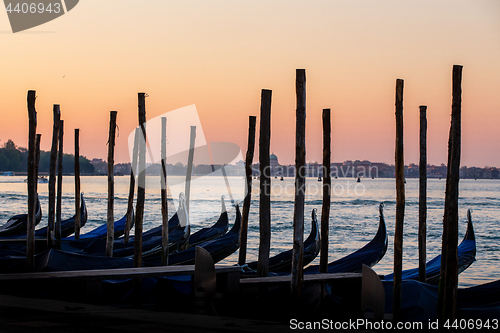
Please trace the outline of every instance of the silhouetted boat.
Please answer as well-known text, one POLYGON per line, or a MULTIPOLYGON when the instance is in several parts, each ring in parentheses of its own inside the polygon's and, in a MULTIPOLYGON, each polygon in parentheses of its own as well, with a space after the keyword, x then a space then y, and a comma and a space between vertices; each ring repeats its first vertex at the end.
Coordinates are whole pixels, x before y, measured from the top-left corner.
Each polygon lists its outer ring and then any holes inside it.
MULTIPOLYGON (((40 183, 48 183, 49 181, 47 177, 45 176, 38 176, 37 182, 40 183)), ((23 181, 27 183, 28 181, 28 179, 26 179, 23 181)))
MULTIPOLYGON (((75 214, 72 217, 61 221, 61 239, 69 236, 75 232, 75 214)), ((80 227, 82 227, 86 224, 87 218, 87 211, 86 204, 84 198, 83 193, 81 194, 80 215, 80 227)), ((35 233, 35 238, 47 238, 47 226, 45 226, 35 230, 34 235, 35 233)), ((14 236, 8 238, 26 238, 26 226, 22 234, 18 234, 14 236)), ((41 208, 40 210, 40 219, 41 217, 41 208)), ((14 246, 18 247, 19 246, 13 245, 8 246, 14 246)), ((40 250, 44 250, 43 246, 40 250)), ((26 213, 21 215, 27 215, 26 213)))
MULTIPOLYGON (((488 319, 494 319, 500 319, 500 280, 494 281, 470 287, 462 288, 457 289, 456 317, 458 320, 483 319, 483 324, 488 319)), ((401 285, 402 293, 401 316, 400 320, 406 321, 421 322, 437 319, 438 286, 413 280, 403 280, 401 285)), ((393 281, 382 281, 385 293, 385 298, 392 300, 393 294, 393 281)), ((392 302, 386 302, 385 313, 393 313, 392 302)))
MULTIPOLYGON (((204 242, 196 245, 203 248, 210 253, 215 263, 216 263, 224 259, 239 249, 239 239, 241 223, 241 213, 238 205, 236 205, 236 215, 235 222, 231 230, 224 235, 216 239, 204 242)), ((169 257, 169 265, 181 265, 194 264, 196 247, 192 247, 185 250, 170 254, 169 257)), ((143 256, 143 262, 149 266, 156 266, 160 265, 160 258, 157 256, 143 256)))
MULTIPOLYGON (((4 224, 0 228, 0 238, 10 237, 15 236, 19 236, 26 237, 28 214, 20 214, 13 216, 4 224)), ((34 221, 36 226, 41 220, 42 214, 41 206, 39 199, 37 194, 35 210, 36 212, 34 221)))
MULTIPOLYGON (((458 254, 458 272, 459 274, 467 268, 475 261, 476 249, 476 244, 472 221, 469 210, 467 215, 468 217, 467 230, 462 241, 457 248, 458 254)), ((437 285, 440 277, 441 261, 441 255, 439 255, 426 263, 426 283, 437 285)), ((402 280, 418 280, 418 267, 413 269, 405 270, 402 273, 402 280)), ((393 274, 389 274, 384 277, 384 280, 393 280, 393 274)))
MULTIPOLYGON (((311 228, 310 234, 304 242, 303 247, 303 265, 305 266, 312 262, 317 256, 320 250, 320 236, 316 214, 316 209, 313 209, 312 213, 311 228)), ((283 272, 290 273, 292 264, 293 254, 293 248, 269 258, 269 272, 283 272)), ((255 261, 246 264, 244 269, 256 270, 259 262, 255 261)))
MULTIPOLYGON (((361 272, 363 264, 371 267, 378 263, 382 259, 386 252, 388 245, 387 231, 383 211, 383 206, 382 202, 379 206, 380 219, 379 217, 379 226, 376 234, 372 240, 362 248, 342 258, 329 263, 327 267, 327 273, 361 272)), ((304 274, 314 274, 319 272, 319 265, 311 265, 304 269, 304 274)))
MULTIPOLYGON (((169 219, 169 248, 171 252, 176 251, 187 243, 190 232, 190 228, 187 211, 185 205, 184 200, 180 200, 178 211, 169 219)), ((69 246, 64 248, 64 250, 78 252, 91 255, 105 255, 106 243, 106 239, 94 239, 84 240, 72 240, 68 242, 69 246)), ((142 249, 143 253, 154 249, 161 245, 162 241, 162 224, 143 233, 142 238, 142 249)), ((134 255, 134 241, 135 237, 131 236, 127 244, 123 238, 115 239, 113 243, 113 257, 125 257, 134 255)))
MULTIPOLYGON (((73 215, 72 217, 61 221, 61 239, 69 236, 75 232, 75 221, 76 215, 73 215)), ((83 193, 81 193, 80 200, 80 227, 86 226, 87 218, 87 209, 83 193)), ((47 226, 39 229, 35 230, 35 237, 40 238, 47 238, 47 226)))
POLYGON ((216 239, 224 235, 227 231, 229 226, 228 215, 226 207, 224 202, 224 198, 222 196, 221 201, 221 213, 216 223, 212 226, 207 228, 203 228, 194 233, 189 237, 188 248, 196 246, 204 242, 216 239))
MULTIPOLYGON (((107 236, 107 222, 101 225, 90 231, 80 235, 80 239, 105 239, 107 236)), ((114 222, 114 238, 118 238, 124 235, 126 224, 126 213, 122 218, 114 222)), ((75 240, 75 235, 64 238, 64 240, 75 240)), ((132 225, 134 220, 134 216, 132 213, 132 225)))

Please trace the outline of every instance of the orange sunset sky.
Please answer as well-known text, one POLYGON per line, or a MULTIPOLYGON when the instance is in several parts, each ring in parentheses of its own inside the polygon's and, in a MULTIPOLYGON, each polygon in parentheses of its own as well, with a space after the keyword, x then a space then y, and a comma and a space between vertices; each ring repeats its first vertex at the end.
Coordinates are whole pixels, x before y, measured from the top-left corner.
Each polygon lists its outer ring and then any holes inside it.
MULTIPOLYGON (((271 149, 283 164, 294 163, 295 119, 295 69, 306 68, 307 86, 307 161, 321 161, 322 141, 321 113, 323 108, 332 108, 332 162, 363 159, 394 164, 395 123, 394 108, 395 83, 398 78, 404 79, 405 164, 418 163, 418 105, 428 105, 428 162, 432 164, 446 163, 451 103, 451 77, 453 64, 463 65, 462 142, 462 166, 500 166, 500 0, 483 1, 323 0, 302 1, 294 0, 180 0, 81 0, 73 10, 51 22, 13 35, 5 10, 0 12, 0 42, 2 53, 0 60, 0 145, 11 138, 18 146, 27 147, 28 125, 26 96, 29 89, 37 91, 38 133, 42 133, 42 150, 50 150, 52 127, 52 104, 60 104, 65 126, 65 152, 73 154, 73 131, 80 127, 80 154, 90 158, 106 158, 110 110, 117 110, 119 131, 116 146, 116 162, 129 162, 127 137, 137 124, 137 92, 147 92, 146 113, 148 119, 191 104, 196 105, 207 141, 225 141, 237 143, 245 154, 247 147, 248 115, 259 115, 261 88, 273 90, 271 149)), ((258 162, 258 146, 254 161, 258 162)))

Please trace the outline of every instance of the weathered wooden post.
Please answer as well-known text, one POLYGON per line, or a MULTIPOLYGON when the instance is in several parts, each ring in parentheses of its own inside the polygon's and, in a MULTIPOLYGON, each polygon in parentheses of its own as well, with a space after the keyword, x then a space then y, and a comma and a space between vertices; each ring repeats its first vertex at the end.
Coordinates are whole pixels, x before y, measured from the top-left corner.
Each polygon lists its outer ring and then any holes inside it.
POLYGON ((396 216, 394 242, 394 270, 393 293, 393 313, 396 320, 398 319, 401 309, 401 303, 402 291, 401 287, 402 279, 402 269, 403 235, 405 200, 405 192, 404 183, 405 179, 404 172, 404 159, 403 128, 403 93, 404 81, 401 79, 397 79, 396 88, 396 101, 395 105, 396 111, 396 140, 395 163, 396 185, 396 216))
POLYGON ((108 189, 107 221, 107 240, 106 245, 105 256, 109 257, 113 256, 114 228, 114 151, 116 132, 116 125, 117 111, 110 111, 110 118, 108 146, 108 160, 107 167, 108 189))
POLYGON ((249 116, 248 146, 245 161, 246 187, 246 191, 244 200, 242 217, 240 233, 240 243, 238 265, 244 265, 246 261, 247 240, 248 230, 248 226, 249 212, 251 203, 252 181, 252 164, 254 155, 255 143, 256 116, 249 116))
POLYGON ((137 173, 137 169, 138 147, 139 143, 141 134, 139 127, 135 131, 135 135, 134 142, 132 159, 131 164, 130 185, 129 190, 128 203, 126 215, 126 225, 124 233, 124 242, 127 243, 129 242, 130 229, 134 223, 134 213, 133 204, 135 188, 135 177, 137 173))
POLYGON ((427 143, 426 139, 427 129, 426 106, 420 106, 420 149, 419 172, 419 231, 418 236, 419 258, 419 281, 426 283, 426 221, 427 207, 426 203, 427 183, 427 143))
POLYGON ((55 239, 54 248, 59 249, 61 248, 61 227, 62 205, 62 191, 63 169, 63 147, 64 125, 64 120, 59 120, 59 133, 58 142, 59 146, 58 151, 58 166, 57 189, 56 212, 55 239))
POLYGON ((323 198, 321 218, 321 238, 320 261, 319 273, 326 273, 328 264, 329 230, 329 219, 331 195, 331 109, 323 109, 323 187, 323 198))
POLYGON ((75 186, 75 239, 79 239, 80 237, 81 216, 80 213, 80 175, 79 152, 79 129, 74 129, 74 139, 75 149, 74 154, 75 162, 74 160, 75 186))
POLYGON ((139 140, 138 159, 139 163, 138 168, 138 185, 136 206, 135 223, 134 253, 134 267, 141 267, 142 263, 142 234, 143 220, 145 196, 145 188, 146 174, 145 169, 146 161, 146 129, 145 124, 146 120, 145 109, 145 93, 139 93, 138 96, 139 122, 140 131, 142 132, 141 139, 139 140))
POLYGON ((27 104, 29 123, 28 159, 27 175, 28 179, 28 213, 27 236, 26 259, 26 269, 28 272, 34 270, 34 233, 35 217, 36 213, 35 209, 36 205, 35 201, 36 199, 37 174, 36 169, 36 138, 37 116, 35 108, 36 91, 29 90, 27 96, 27 104))
MULTIPOLYGON (((142 133, 139 143, 138 162, 139 160, 138 173, 138 185, 136 206, 135 223, 134 252, 134 267, 142 267, 142 239, 143 221, 145 197, 146 175, 146 142, 147 138, 146 133, 146 121, 145 98, 145 93, 138 93, 138 112, 139 126, 142 133)), ((142 291, 142 283, 141 279, 134 279, 134 304, 139 307, 142 291)))
POLYGON ((167 190, 167 178, 166 161, 167 157, 166 152, 166 124, 167 120, 166 116, 161 118, 162 123, 161 140, 161 168, 162 166, 161 175, 161 199, 162 221, 162 247, 161 264, 164 266, 168 265, 169 248, 168 246, 169 242, 168 227, 168 213, 167 190))
POLYGON ((305 144, 306 104, 306 82, 305 69, 296 69, 296 94, 297 98, 296 121, 296 136, 295 159, 296 172, 295 183, 295 191, 294 214, 293 224, 294 230, 293 246, 291 280, 291 293, 296 301, 300 297, 303 278, 303 244, 304 222, 305 181, 305 159, 306 155, 305 144))
POLYGON ((270 169, 270 158, 271 114, 271 104, 272 90, 262 89, 261 94, 261 109, 259 141, 260 186, 259 221, 260 236, 259 253, 258 257, 257 274, 260 277, 268 276, 269 270, 269 261, 271 234, 270 203, 271 180, 270 169))
POLYGON ((50 156, 49 179, 48 189, 49 193, 48 212, 47 240, 47 244, 48 248, 52 248, 54 241, 55 208, 56 192, 56 174, 57 152, 59 128, 60 114, 60 106, 55 104, 53 107, 53 129, 52 142, 50 156))
POLYGON ((190 139, 190 145, 188 157, 187 168, 186 177, 185 190, 186 204, 186 208, 189 215, 190 199, 190 193, 191 177, 193 165, 194 155, 194 151, 196 135, 196 126, 191 126, 190 139))
POLYGON ((453 66, 452 108, 451 123, 449 137, 448 159, 444 214, 443 223, 442 255, 439 287, 437 317, 442 320, 447 319, 454 320, 456 308, 458 281, 458 259, 457 255, 458 235, 458 206, 459 184, 460 155, 461 151, 461 98, 462 90, 461 86, 463 66, 457 65, 453 66))

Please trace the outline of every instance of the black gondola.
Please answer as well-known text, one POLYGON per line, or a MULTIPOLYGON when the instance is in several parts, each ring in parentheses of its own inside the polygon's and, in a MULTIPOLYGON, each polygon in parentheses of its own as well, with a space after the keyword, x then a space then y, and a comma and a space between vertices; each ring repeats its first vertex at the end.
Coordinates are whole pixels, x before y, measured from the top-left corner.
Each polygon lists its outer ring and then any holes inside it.
MULTIPOLYGON (((80 239, 105 239, 107 236, 107 222, 90 231, 80 235, 80 239)), ((125 214, 122 218, 114 222, 114 238, 118 238, 124 235, 126 225, 126 221, 127 215, 125 214)), ((64 240, 75 240, 75 236, 73 235, 65 238, 64 240)), ((132 213, 132 225, 134 220, 134 216, 132 213)))
MULTIPOLYGON (((462 272, 467 268, 475 261, 476 249, 476 244, 471 215, 470 216, 470 209, 467 214, 468 218, 467 229, 463 239, 457 248, 458 258, 458 273, 462 272)), ((439 255, 426 263, 426 283, 437 285, 440 277, 441 261, 441 255, 439 255)), ((418 267, 416 268, 402 271, 402 280, 418 280, 418 267)), ((384 280, 393 281, 393 274, 389 274, 384 277, 384 280)))
MULTIPOLYGON (((375 236, 370 242, 360 249, 347 256, 332 262, 328 264, 327 273, 361 272, 363 264, 371 267, 378 263, 382 259, 386 252, 388 245, 387 231, 383 211, 383 203, 381 203, 379 207, 379 212, 380 214, 378 231, 375 236)), ((319 272, 319 265, 311 265, 304 269, 304 274, 314 274, 319 272)))
MULTIPOLYGON (((312 213, 311 230, 308 238, 304 241, 303 260, 303 265, 305 266, 312 262, 317 256, 320 250, 320 236, 316 214, 316 209, 313 209, 312 213)), ((269 272, 286 272, 290 274, 292 262, 293 249, 292 249, 280 253, 270 258, 269 259, 269 272)), ((256 270, 258 262, 256 261, 245 264, 251 270, 256 270)))
MULTIPOLYGON (((76 215, 74 215, 67 219, 61 221, 61 239, 69 236, 75 232, 75 219, 76 215)), ((80 216, 80 227, 82 227, 86 224, 87 220, 87 209, 83 193, 81 193, 80 216)), ((35 230, 35 237, 40 238, 47 238, 47 226, 35 230)))
MULTIPOLYGON (((196 246, 199 246, 207 250, 212 256, 214 263, 216 263, 224 259, 239 249, 239 239, 241 223, 241 213, 238 205, 236 205, 236 216, 234 225, 229 232, 217 239, 204 242, 196 246)), ((189 249, 175 253, 169 254, 169 265, 183 265, 194 264, 196 247, 191 247, 189 249)), ((160 265, 160 256, 143 256, 143 262, 149 266, 156 266, 160 265)))
MULTIPOLYGON (((61 221, 61 238, 67 237, 74 233, 75 229, 75 214, 72 217, 61 221)), ((86 224, 87 220, 87 210, 85 200, 82 192, 81 196, 80 215, 80 226, 82 227, 86 224)), ((35 230, 34 234, 37 239, 43 238, 47 238, 47 226, 43 226, 35 230)), ((8 237, 14 239, 21 239, 26 237, 26 233, 22 233, 24 234, 8 237)), ((12 248, 19 249, 20 246, 25 246, 25 244, 9 244, 8 246, 12 248)), ((45 250, 45 247, 37 246, 37 252, 45 250)))
POLYGON ((226 208, 224 201, 224 196, 221 199, 221 213, 216 223, 212 226, 207 228, 203 228, 194 233, 189 237, 188 248, 196 246, 204 242, 216 239, 220 237, 226 233, 228 229, 229 225, 228 216, 226 208))
MULTIPOLYGON (((15 236, 19 236, 26 237, 28 214, 20 214, 13 216, 4 224, 0 228, 0 238, 15 236)), ((37 199, 35 209, 36 212, 35 217, 35 226, 41 221, 42 213, 41 207, 39 199, 37 194, 37 199)))
MULTIPOLYGON (((169 219, 169 250, 173 252, 177 250, 188 242, 190 231, 190 226, 187 212, 183 198, 179 202, 179 206, 177 212, 169 219)), ((104 255, 106 247, 106 239, 93 239, 87 240, 75 240, 69 241, 70 247, 64 248, 69 251, 78 252, 91 255, 104 255)), ((161 251, 158 247, 161 249, 162 237, 162 227, 161 225, 143 233, 142 240, 142 247, 143 255, 149 252, 161 251)), ((134 255, 134 237, 130 237, 129 242, 126 244, 123 238, 115 239, 113 243, 113 257, 125 257, 134 255)))

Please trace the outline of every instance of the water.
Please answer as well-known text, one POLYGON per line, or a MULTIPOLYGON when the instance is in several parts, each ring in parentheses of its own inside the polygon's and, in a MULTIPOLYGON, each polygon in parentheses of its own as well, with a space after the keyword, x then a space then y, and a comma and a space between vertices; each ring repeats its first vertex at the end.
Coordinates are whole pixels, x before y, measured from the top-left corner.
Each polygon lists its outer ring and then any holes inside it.
MULTIPOLYGON (((386 205, 384 211, 389 237, 389 247, 385 256, 374 268, 378 274, 391 274, 393 267, 393 240, 395 224, 395 179, 364 179, 358 184, 352 179, 332 179, 332 202, 330 216, 329 257, 330 261, 343 257, 363 246, 372 239, 378 226, 378 206, 381 201, 386 205)), ((500 180, 460 180, 459 215, 459 236, 461 240, 466 232, 466 210, 471 208, 477 244, 476 261, 459 276, 459 285, 465 287, 500 279, 500 222, 500 180)), ((284 178, 286 180, 272 179, 271 218, 272 222, 271 255, 292 248, 294 187, 294 178, 284 178)), ((230 203, 226 185, 222 177, 200 177, 192 182, 190 207, 192 232, 196 232, 199 228, 212 225, 220 213, 220 196, 225 195, 228 208, 230 203)), ((403 269, 418 267, 418 179, 407 179, 403 250, 403 269)), ((428 183, 427 240, 427 261, 441 252, 442 221, 444 205, 445 180, 430 179, 428 183)), ((85 177, 81 178, 81 187, 86 199, 89 220, 81 232, 86 232, 105 222, 107 211, 107 177, 85 177)), ((0 198, 3 206, 0 212, 0 223, 6 221, 10 216, 25 212, 27 199, 25 177, 1 176, 0 181, 0 198)), ((161 223, 160 196, 160 177, 147 177, 144 231, 161 223)), ((258 215, 259 211, 258 196, 259 181, 254 179, 249 223, 247 261, 257 260, 259 240, 258 215)), ((305 207, 305 234, 309 234, 312 209, 316 209, 320 220, 322 200, 321 183, 314 178, 308 178, 305 207)), ((115 220, 121 217, 126 213, 129 187, 129 176, 115 177, 115 220)), ((74 177, 63 177, 63 219, 74 215, 74 177)), ((172 200, 169 215, 175 212, 174 206, 178 193, 184 190, 183 177, 172 176, 168 181, 172 186, 172 200)), ((229 177, 232 194, 236 200, 242 201, 244 190, 244 177, 229 177)), ((48 184, 38 184, 43 213, 43 219, 39 226, 46 225, 48 206, 48 184)), ((221 263, 233 264, 237 262, 238 256, 238 251, 221 263)), ((229 210, 230 219, 234 222, 234 210, 229 210)), ((313 263, 319 263, 319 257, 313 263)))

